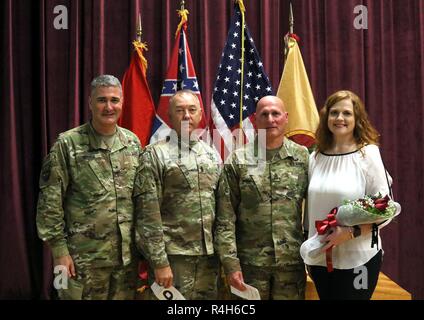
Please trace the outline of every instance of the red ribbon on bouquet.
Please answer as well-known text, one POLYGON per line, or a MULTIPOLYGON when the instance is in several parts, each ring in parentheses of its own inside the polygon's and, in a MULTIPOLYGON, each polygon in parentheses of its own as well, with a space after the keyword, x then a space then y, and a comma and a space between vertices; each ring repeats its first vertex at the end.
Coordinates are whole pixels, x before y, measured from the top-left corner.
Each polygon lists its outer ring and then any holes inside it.
MULTIPOLYGON (((337 222, 335 217, 337 213, 337 207, 334 207, 327 216, 327 219, 318 221, 315 222, 315 226, 319 235, 323 235, 326 234, 331 227, 335 227, 337 226, 337 222)), ((333 269, 332 256, 332 250, 333 246, 332 246, 326 250, 326 255, 327 271, 332 273, 333 269)))

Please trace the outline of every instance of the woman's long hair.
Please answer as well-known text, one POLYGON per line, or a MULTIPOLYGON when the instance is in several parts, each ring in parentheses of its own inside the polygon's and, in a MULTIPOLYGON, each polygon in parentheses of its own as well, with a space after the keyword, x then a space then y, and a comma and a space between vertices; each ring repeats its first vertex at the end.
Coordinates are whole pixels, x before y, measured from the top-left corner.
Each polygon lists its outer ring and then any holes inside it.
POLYGON ((346 90, 342 90, 334 93, 328 97, 323 107, 320 111, 320 121, 316 132, 317 152, 324 152, 332 147, 333 139, 333 135, 328 126, 328 118, 331 107, 340 101, 347 99, 352 101, 355 120, 355 125, 353 135, 358 147, 361 148, 368 144, 373 144, 378 145, 379 137, 378 131, 374 128, 369 119, 363 103, 359 97, 351 91, 346 90))

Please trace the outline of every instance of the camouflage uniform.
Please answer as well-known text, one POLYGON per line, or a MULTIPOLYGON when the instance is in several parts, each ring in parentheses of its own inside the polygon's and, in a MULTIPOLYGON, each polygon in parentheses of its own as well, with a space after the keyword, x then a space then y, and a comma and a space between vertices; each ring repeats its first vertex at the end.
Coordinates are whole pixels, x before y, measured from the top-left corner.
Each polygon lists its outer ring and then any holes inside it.
POLYGON ((81 126, 61 134, 44 161, 40 179, 40 191, 37 212, 37 227, 40 238, 50 244, 54 259, 70 254, 74 262, 77 278, 70 281, 68 290, 60 290, 59 295, 63 298, 101 299, 114 298, 130 298, 134 293, 134 282, 136 275, 135 262, 133 258, 134 246, 133 205, 131 195, 141 147, 138 138, 128 130, 118 127, 113 146, 109 150, 101 138, 94 130, 89 122, 81 126))
MULTIPOLYGON (((160 141, 146 147, 140 161, 141 165, 135 179, 134 194, 137 219, 137 234, 140 238, 139 244, 144 255, 149 261, 153 269, 170 266, 174 275, 174 286, 188 299, 216 299, 216 286, 218 267, 218 260, 214 254, 212 231, 215 214, 215 197, 220 171, 219 163, 215 153, 204 141, 190 141, 190 153, 180 152, 179 143, 172 141, 160 141)), ((155 281, 154 276, 150 276, 151 282, 155 281)))
POLYGON ((218 200, 215 235, 215 244, 226 274, 242 270, 245 282, 258 288, 263 299, 303 299, 306 281, 304 267, 299 251, 300 246, 303 240, 302 229, 302 203, 307 190, 308 154, 307 149, 285 138, 283 145, 271 160, 267 160, 262 168, 256 164, 257 143, 249 144, 233 153, 220 178, 218 200))

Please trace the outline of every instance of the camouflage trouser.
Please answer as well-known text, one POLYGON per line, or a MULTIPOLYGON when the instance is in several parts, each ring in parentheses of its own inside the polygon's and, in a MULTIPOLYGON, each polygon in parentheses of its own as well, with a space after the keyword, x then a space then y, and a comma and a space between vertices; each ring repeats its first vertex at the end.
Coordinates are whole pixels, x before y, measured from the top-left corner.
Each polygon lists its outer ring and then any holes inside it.
POLYGON ((262 267, 247 265, 243 265, 241 266, 243 274, 244 282, 258 289, 262 300, 305 300, 306 275, 304 265, 297 267, 262 267))
MULTIPOLYGON (((173 273, 173 286, 188 300, 212 300, 217 299, 217 289, 218 271, 219 265, 217 257, 213 255, 207 256, 168 255, 168 259, 173 273)), ((149 278, 151 279, 150 283, 154 283, 155 277, 152 270, 150 270, 149 278)), ((149 298, 156 301, 156 298, 150 289, 149 298)))
POLYGON ((59 298, 63 300, 133 300, 135 296, 137 271, 136 264, 133 263, 127 266, 121 266, 97 268, 76 267, 76 278, 72 278, 68 279, 68 289, 59 289, 58 292, 59 298))

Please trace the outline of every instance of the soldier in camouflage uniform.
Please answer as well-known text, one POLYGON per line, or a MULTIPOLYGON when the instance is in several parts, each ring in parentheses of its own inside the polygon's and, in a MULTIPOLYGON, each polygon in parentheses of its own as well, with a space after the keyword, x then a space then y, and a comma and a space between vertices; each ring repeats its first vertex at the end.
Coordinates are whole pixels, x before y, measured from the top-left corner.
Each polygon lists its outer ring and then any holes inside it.
POLYGON ((140 160, 141 164, 135 180, 134 195, 137 221, 136 225, 137 233, 141 238, 139 242, 144 256, 148 259, 152 269, 150 279, 165 287, 174 285, 186 299, 216 299, 217 288, 218 259, 214 254, 212 232, 215 214, 215 197, 220 171, 220 165, 215 151, 192 133, 198 126, 201 120, 202 113, 198 97, 190 90, 180 90, 169 100, 169 116, 173 129, 171 138, 147 146, 140 160))
POLYGON ((257 140, 235 151, 226 163, 220 179, 215 234, 215 244, 226 274, 228 283, 240 290, 245 290, 244 282, 258 289, 262 299, 304 299, 306 281, 305 268, 298 250, 303 240, 302 227, 302 203, 307 190, 308 150, 284 137, 284 129, 288 121, 288 115, 281 100, 273 96, 267 96, 258 101, 256 113, 256 124, 258 129, 266 130, 266 152, 263 148, 267 160, 260 166, 257 161, 260 149, 265 143, 257 140))
POLYGON ((134 234, 132 193, 134 179, 141 150, 139 139, 131 132, 116 125, 121 112, 123 99, 121 85, 117 78, 107 75, 102 75, 92 80, 89 104, 92 114, 91 121, 83 125, 60 134, 44 161, 40 179, 40 190, 37 211, 37 225, 39 237, 48 243, 52 251, 55 266, 64 266, 69 276, 67 289, 63 287, 57 288, 60 299, 133 299, 135 294, 136 264, 134 257, 134 234))

